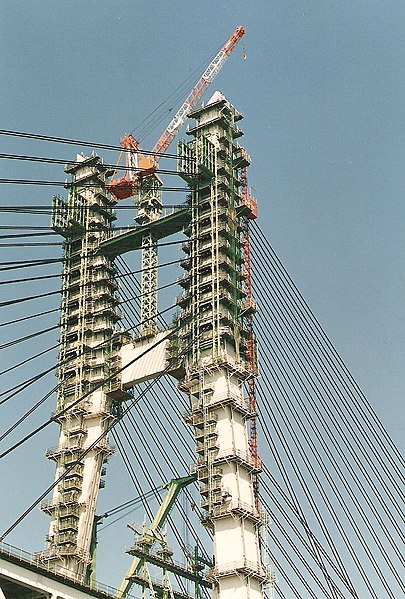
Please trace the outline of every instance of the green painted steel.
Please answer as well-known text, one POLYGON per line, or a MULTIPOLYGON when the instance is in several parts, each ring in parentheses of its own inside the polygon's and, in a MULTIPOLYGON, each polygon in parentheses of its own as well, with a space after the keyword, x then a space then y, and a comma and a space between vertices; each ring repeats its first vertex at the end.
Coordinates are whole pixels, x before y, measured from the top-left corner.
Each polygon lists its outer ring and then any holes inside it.
MULTIPOLYGON (((190 484, 196 481, 196 475, 189 475, 189 476, 173 479, 167 484, 168 491, 148 530, 143 535, 146 550, 142 553, 134 549, 129 551, 129 553, 136 555, 129 568, 118 590, 117 599, 125 599, 130 591, 134 583, 134 578, 138 573, 146 561, 147 562, 164 567, 171 571, 167 562, 161 563, 157 563, 157 559, 149 555, 149 551, 155 540, 155 533, 159 531, 165 522, 172 509, 181 490, 190 484)), ((178 570, 179 574, 184 576, 184 571, 182 575, 178 570)))
POLYGON ((100 243, 95 254, 101 254, 106 256, 115 257, 123 254, 127 252, 142 248, 144 235, 149 232, 153 233, 155 240, 161 239, 181 231, 187 225, 190 220, 190 214, 188 208, 185 208, 175 211, 168 215, 120 234, 114 236, 100 243))

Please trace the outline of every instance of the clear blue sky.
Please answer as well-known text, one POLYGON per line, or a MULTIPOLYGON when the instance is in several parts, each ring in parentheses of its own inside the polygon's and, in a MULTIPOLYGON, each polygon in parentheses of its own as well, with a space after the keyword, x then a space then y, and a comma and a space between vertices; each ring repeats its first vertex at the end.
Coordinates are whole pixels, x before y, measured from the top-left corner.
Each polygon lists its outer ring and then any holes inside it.
MULTIPOLYGON (((17 1, 0 3, 0 110, 1 128, 116 144, 123 133, 141 128, 142 121, 221 45, 238 24, 246 27, 245 45, 240 44, 219 75, 210 91, 220 89, 243 114, 244 145, 253 159, 248 178, 259 202, 261 227, 395 441, 400 445, 403 424, 404 366, 404 201, 404 129, 405 3, 401 0, 311 0, 155 1, 17 1)), ((1 510, 4 529, 53 478, 52 466, 40 457, 33 468, 28 467, 27 453, 20 452, 0 469, 6 504, 1 510), (26 487, 27 480, 34 486, 34 495, 26 487)), ((0 178, 64 179, 63 166, 25 164, 0 160, 0 178)), ((52 146, 0 136, 1 152, 75 158, 76 147, 52 146)), ((0 185, 0 204, 49 204, 54 188, 0 185)), ((23 524, 8 541, 32 549, 41 548, 47 520, 38 515, 32 526, 23 524)), ((139 139, 145 148, 151 147, 173 114, 168 110, 166 119, 154 130, 147 132, 139 139)), ((30 446, 30 452, 40 455, 46 446, 56 445, 56 428, 30 446)), ((0 363, 13 364, 20 358, 19 350, 11 348, 0 363)), ((4 291, 4 297, 15 297, 31 291, 23 288, 4 291)), ((6 419, 14 420, 21 409, 10 405, 6 419)), ((24 334, 25 329, 17 327, 5 341, 24 334)), ((55 407, 48 404, 44 417, 55 407)))

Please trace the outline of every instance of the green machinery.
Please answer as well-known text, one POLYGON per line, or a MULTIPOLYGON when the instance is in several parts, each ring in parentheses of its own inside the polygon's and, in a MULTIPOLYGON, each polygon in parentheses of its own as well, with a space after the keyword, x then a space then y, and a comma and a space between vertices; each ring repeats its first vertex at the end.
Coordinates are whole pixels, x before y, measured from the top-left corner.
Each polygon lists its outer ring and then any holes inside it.
POLYGON ((139 535, 133 547, 128 551, 134 558, 118 590, 117 599, 125 599, 135 583, 139 585, 145 590, 149 588, 151 596, 157 599, 184 599, 189 596, 174 590, 171 585, 168 574, 170 572, 193 582, 195 589, 194 595, 196 599, 200 598, 200 587, 205 586, 209 588, 212 586, 199 574, 205 565, 211 566, 213 565, 198 555, 198 547, 196 547, 193 561, 189 568, 174 563, 172 559, 172 552, 168 549, 166 534, 162 532, 162 528, 176 501, 181 490, 196 480, 196 474, 184 477, 173 479, 167 484, 168 491, 159 508, 149 528, 144 525, 141 532, 133 528, 134 532, 139 535), (152 581, 148 565, 155 565, 163 571, 162 582, 152 581))
MULTIPOLYGON (((205 566, 212 567, 212 563, 199 554, 198 545, 194 549, 193 555, 189 555, 189 567, 175 563, 172 558, 172 553, 168 547, 166 534, 162 529, 182 489, 197 480, 196 474, 173 479, 166 484, 167 492, 149 528, 144 524, 141 531, 129 524, 129 526, 137 536, 134 546, 127 552, 134 556, 132 562, 121 583, 117 593, 117 599, 126 599, 134 585, 142 587, 142 597, 148 588, 151 596, 157 599, 199 599, 201 595, 201 586, 211 588, 211 584, 203 578, 201 572, 205 566), (194 594, 192 598, 187 594, 173 589, 169 577, 169 572, 194 583, 194 594), (149 568, 151 565, 161 569, 163 574, 160 581, 152 579, 149 568)), ((105 516, 96 516, 95 521, 92 549, 93 557, 93 573, 95 569, 95 553, 97 542, 97 526, 105 516)))

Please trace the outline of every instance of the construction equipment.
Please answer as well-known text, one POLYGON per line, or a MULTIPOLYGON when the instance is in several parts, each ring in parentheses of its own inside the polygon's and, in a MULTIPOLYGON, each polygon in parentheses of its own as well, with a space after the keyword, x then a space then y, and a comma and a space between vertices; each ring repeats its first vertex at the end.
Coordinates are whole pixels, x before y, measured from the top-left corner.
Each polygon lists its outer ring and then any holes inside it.
MULTIPOLYGON (((181 478, 173 479, 167 484, 168 492, 161 505, 155 517, 148 530, 143 533, 144 544, 146 548, 146 554, 152 546, 156 537, 166 520, 181 490, 193 482, 197 479, 196 475, 192 475, 181 478)), ((132 562, 118 590, 117 599, 125 599, 130 591, 134 583, 133 579, 139 571, 143 560, 139 557, 135 557, 132 562)))
POLYGON ((123 149, 119 158, 119 162, 124 151, 126 155, 126 171, 124 176, 118 180, 112 178, 108 186, 109 191, 119 200, 125 199, 134 195, 144 179, 157 171, 159 160, 169 146, 190 112, 221 69, 224 63, 245 33, 245 28, 238 26, 206 69, 186 98, 179 109, 155 144, 150 153, 146 157, 141 153, 139 143, 131 133, 124 135, 120 142, 123 149))

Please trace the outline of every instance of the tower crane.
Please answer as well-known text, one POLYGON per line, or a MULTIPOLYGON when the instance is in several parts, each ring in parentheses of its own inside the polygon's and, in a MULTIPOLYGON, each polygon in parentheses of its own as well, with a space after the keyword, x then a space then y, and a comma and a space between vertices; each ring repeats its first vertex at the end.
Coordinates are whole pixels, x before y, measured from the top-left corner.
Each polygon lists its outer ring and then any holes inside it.
POLYGON ((126 152, 126 164, 127 170, 124 176, 116 181, 112 178, 108 186, 109 191, 119 200, 131 197, 141 185, 143 180, 157 171, 160 158, 171 144, 177 132, 183 124, 188 115, 216 76, 229 56, 245 33, 245 28, 239 25, 228 39, 206 69, 186 98, 179 109, 155 144, 150 153, 146 157, 141 153, 139 143, 131 133, 125 134, 120 141, 122 148, 118 164, 124 151, 126 152))

